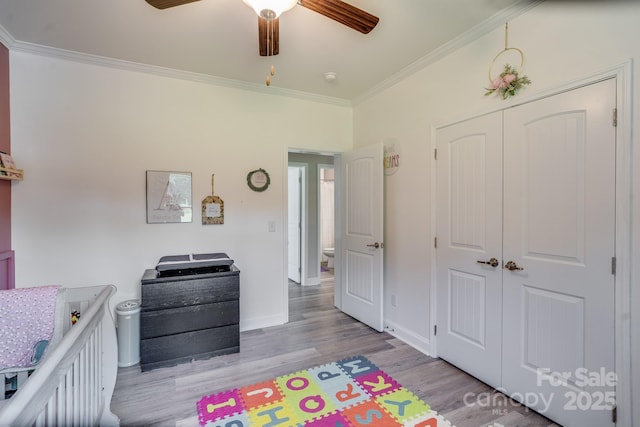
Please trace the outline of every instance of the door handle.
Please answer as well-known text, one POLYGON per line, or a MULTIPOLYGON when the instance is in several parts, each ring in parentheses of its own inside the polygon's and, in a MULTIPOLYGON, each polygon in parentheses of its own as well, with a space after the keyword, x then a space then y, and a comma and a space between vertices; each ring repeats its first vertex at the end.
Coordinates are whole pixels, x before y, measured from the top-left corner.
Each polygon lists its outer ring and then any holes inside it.
POLYGON ((491 258, 489 261, 479 260, 475 261, 480 264, 485 264, 490 265, 490 266, 495 268, 496 267, 499 265, 499 261, 495 258, 491 258))
POLYGON ((369 244, 365 245, 368 247, 372 247, 376 249, 380 248, 381 247, 380 243, 376 242, 373 244, 369 244))
POLYGON ((518 267, 516 263, 513 261, 508 261, 504 266, 503 268, 508 270, 511 271, 521 271, 525 269, 521 267, 518 267))

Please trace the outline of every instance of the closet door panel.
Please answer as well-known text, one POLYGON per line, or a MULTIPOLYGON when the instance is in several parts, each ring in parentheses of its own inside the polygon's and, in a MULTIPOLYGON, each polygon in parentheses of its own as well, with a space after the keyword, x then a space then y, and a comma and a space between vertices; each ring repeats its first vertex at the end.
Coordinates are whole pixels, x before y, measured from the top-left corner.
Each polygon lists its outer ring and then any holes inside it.
POLYGON ((581 378, 582 373, 614 373, 614 277, 611 272, 611 260, 614 255, 615 193, 615 130, 611 118, 615 104, 615 80, 608 80, 504 111, 504 261, 516 264, 512 270, 504 269, 503 387, 513 396, 530 396, 532 407, 564 425, 601 426, 612 425, 610 411, 602 409, 613 399, 614 388, 609 384, 585 385, 581 378))
POLYGON ((437 349, 438 355, 491 385, 499 388, 501 379, 501 314, 502 306, 501 269, 497 264, 501 258, 502 236, 502 190, 501 113, 495 113, 437 130, 437 139, 437 266, 437 297, 438 305, 437 326, 437 349), (488 264, 493 257, 494 265, 488 264))

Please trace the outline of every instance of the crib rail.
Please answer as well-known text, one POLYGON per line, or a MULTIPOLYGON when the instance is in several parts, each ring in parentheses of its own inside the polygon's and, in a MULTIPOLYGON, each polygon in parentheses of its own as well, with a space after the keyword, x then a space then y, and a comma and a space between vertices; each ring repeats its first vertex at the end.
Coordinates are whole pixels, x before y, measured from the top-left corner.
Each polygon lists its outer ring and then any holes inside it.
POLYGON ((114 286, 93 287, 73 289, 77 296, 74 304, 81 303, 85 308, 79 321, 72 327, 64 325, 66 331, 61 340, 44 358, 26 382, 0 409, 0 426, 119 426, 119 419, 109 410, 117 372, 117 346, 114 326, 108 304, 109 298, 116 291, 114 286))

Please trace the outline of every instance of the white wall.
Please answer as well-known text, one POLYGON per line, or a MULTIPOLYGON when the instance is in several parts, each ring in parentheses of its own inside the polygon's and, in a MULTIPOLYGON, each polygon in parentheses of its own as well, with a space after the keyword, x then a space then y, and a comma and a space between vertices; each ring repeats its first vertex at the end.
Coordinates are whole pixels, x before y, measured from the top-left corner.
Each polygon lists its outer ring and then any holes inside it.
MULTIPOLYGON (((495 97, 484 97, 484 89, 488 84, 488 69, 495 55, 504 48, 504 27, 500 27, 451 54, 356 105, 354 109, 354 146, 362 146, 386 138, 394 138, 401 147, 401 166, 395 175, 386 177, 385 242, 385 321, 397 335, 428 351, 430 347, 430 285, 433 236, 431 232, 432 208, 430 201, 431 172, 431 127, 507 105, 510 101, 502 101, 495 97), (397 308, 392 307, 389 302, 392 294, 397 296, 397 308)), ((509 46, 521 48, 526 56, 525 74, 534 82, 517 97, 532 96, 632 59, 637 63, 640 59, 640 2, 560 2, 548 1, 509 22, 509 46)), ((638 275, 640 269, 640 180, 636 172, 634 176, 633 211, 632 304, 635 310, 632 317, 633 327, 634 365, 635 407, 640 408, 640 364, 637 357, 640 338, 638 275)), ((633 124, 640 123, 640 89, 637 83, 633 91, 633 124)), ((632 169, 640 171, 640 150, 635 149, 632 169)), ((632 144, 637 147, 639 135, 635 131, 632 144)), ((634 81, 640 81, 640 73, 635 69, 633 76, 634 81)))
POLYGON ((16 282, 18 287, 53 284, 72 287, 111 283, 119 288, 111 304, 140 296, 140 279, 145 269, 153 268, 161 255, 226 251, 241 270, 241 329, 247 329, 287 322, 286 277, 285 173, 288 147, 341 152, 352 145, 352 113, 349 107, 231 88, 15 51, 11 52, 11 113, 12 153, 27 178, 12 187, 12 222, 13 244, 16 254, 16 282), (185 224, 146 224, 145 203, 145 170, 192 171, 194 222, 185 224), (211 192, 211 174, 215 174, 215 192, 225 203, 225 225, 201 225, 200 204, 211 192), (245 183, 248 171, 262 167, 270 173, 271 185, 266 192, 252 192, 245 183), (268 233, 268 221, 276 221, 276 232, 268 233))

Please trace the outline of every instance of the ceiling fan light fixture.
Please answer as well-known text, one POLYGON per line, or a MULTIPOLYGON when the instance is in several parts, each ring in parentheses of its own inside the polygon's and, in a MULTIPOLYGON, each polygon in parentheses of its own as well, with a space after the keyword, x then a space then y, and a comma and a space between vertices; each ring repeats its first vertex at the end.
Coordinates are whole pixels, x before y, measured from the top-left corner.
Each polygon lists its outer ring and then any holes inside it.
POLYGON ((253 8, 258 16, 267 19, 274 19, 279 17, 284 12, 288 11, 296 5, 298 0, 243 0, 243 2, 253 8))

